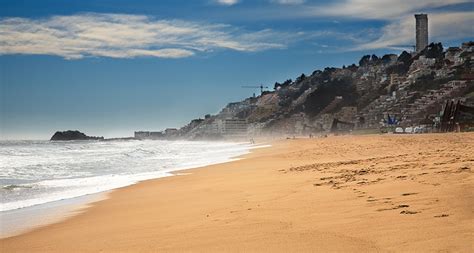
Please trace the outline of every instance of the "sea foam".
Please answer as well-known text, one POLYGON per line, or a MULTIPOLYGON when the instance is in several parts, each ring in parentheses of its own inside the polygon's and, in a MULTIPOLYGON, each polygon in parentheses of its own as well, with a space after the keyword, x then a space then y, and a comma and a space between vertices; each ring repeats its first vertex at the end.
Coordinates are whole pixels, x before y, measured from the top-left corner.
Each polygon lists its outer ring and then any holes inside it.
POLYGON ((108 142, 90 141, 55 142, 43 141, 0 141, 0 184, 1 202, 0 211, 12 210, 97 193, 130 185, 143 180, 170 176, 172 171, 202 166, 229 161, 234 157, 247 153, 251 147, 249 144, 237 143, 219 142, 159 141, 145 140, 147 141, 130 140, 132 141, 112 141, 108 142))

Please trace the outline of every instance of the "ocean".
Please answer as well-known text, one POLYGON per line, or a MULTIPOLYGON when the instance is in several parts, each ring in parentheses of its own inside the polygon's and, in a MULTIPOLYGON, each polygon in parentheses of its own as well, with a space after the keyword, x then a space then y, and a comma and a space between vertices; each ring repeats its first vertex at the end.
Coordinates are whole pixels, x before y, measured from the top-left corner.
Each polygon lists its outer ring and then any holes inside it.
POLYGON ((106 191, 133 184, 143 180, 170 176, 172 171, 202 166, 230 161, 232 158, 249 152, 251 144, 220 142, 141 140, 129 140, 125 141, 71 141, 61 142, 39 141, 0 141, 0 212, 10 211, 83 196, 106 191))

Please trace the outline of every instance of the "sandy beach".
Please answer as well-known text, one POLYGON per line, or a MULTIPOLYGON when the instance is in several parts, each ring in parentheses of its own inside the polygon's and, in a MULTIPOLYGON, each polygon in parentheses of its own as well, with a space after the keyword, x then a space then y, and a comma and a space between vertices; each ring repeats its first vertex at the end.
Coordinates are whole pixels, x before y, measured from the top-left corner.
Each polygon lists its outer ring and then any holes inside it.
POLYGON ((474 133, 459 134, 389 135, 342 136, 324 138, 273 141, 270 148, 257 149, 237 161, 184 171, 177 176, 151 180, 113 191, 107 199, 97 202, 82 213, 59 223, 50 225, 13 237, 0 240, 0 252, 474 252, 474 179, 472 172, 474 165, 474 133))

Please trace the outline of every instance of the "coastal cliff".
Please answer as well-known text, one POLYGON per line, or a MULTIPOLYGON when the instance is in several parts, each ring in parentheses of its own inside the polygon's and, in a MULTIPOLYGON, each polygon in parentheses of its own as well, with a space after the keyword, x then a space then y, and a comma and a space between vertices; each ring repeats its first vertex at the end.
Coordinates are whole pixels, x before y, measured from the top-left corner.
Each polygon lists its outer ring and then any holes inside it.
MULTIPOLYGON (((388 54, 382 56, 372 55, 364 55, 357 64, 339 67, 330 67, 314 71, 310 74, 302 74, 294 80, 290 79, 283 82, 276 82, 272 91, 262 91, 260 95, 247 98, 241 101, 230 103, 215 115, 208 114, 203 118, 195 119, 178 131, 178 135, 191 139, 208 138, 216 135, 233 136, 246 126, 248 131, 242 130, 245 135, 274 134, 306 135, 311 133, 326 133, 332 131, 341 131, 373 129, 388 131, 394 126, 409 127, 422 126, 433 127, 434 123, 420 124, 427 121, 434 122, 439 117, 447 101, 460 101, 467 106, 474 107, 474 60, 474 41, 464 42, 460 47, 449 47, 445 51, 441 43, 432 43, 420 52, 409 52, 403 51, 400 55, 388 54), (344 122, 339 124, 333 122, 344 122)), ((465 129, 470 129, 467 123, 465 129)))
POLYGON ((88 136, 85 134, 79 131, 75 130, 76 131, 69 130, 67 131, 58 131, 52 136, 50 140, 53 141, 59 141, 78 140, 104 140, 104 137, 88 136))

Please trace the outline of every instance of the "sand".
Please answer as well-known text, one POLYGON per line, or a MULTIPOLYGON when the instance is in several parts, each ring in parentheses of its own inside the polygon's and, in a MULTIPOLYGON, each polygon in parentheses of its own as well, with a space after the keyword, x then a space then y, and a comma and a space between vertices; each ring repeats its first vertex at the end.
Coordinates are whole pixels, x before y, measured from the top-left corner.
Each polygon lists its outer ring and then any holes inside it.
POLYGON ((183 175, 148 181, 113 191, 108 199, 95 203, 84 212, 62 222, 46 226, 21 235, 0 240, 0 252, 434 252, 474 252, 474 176, 474 133, 462 134, 390 135, 344 136, 319 139, 303 139, 274 141, 271 148, 259 149, 237 161, 190 170, 183 175))

